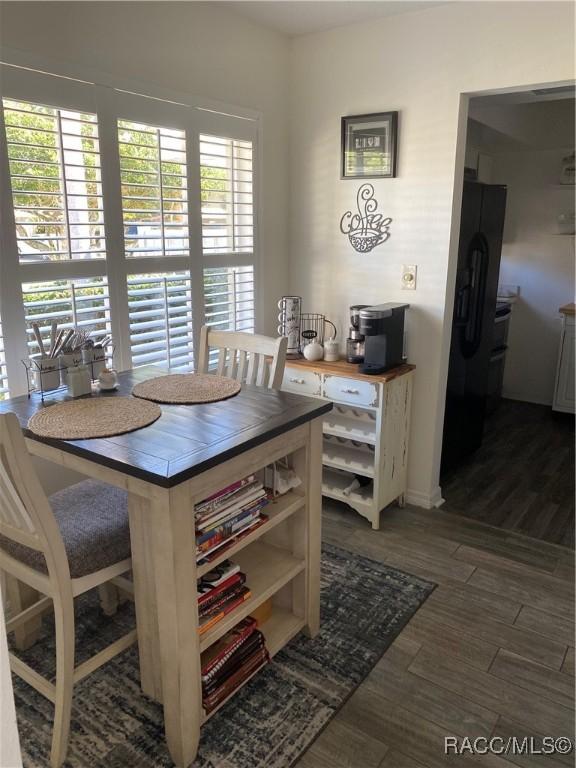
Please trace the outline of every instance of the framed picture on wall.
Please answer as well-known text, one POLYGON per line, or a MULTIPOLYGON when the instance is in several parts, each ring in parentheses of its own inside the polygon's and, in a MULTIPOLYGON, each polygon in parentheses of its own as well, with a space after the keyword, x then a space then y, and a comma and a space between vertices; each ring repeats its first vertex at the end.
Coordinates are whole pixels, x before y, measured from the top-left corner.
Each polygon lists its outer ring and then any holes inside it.
POLYGON ((341 178, 391 178, 396 176, 396 163, 398 111, 342 117, 341 124, 341 178))

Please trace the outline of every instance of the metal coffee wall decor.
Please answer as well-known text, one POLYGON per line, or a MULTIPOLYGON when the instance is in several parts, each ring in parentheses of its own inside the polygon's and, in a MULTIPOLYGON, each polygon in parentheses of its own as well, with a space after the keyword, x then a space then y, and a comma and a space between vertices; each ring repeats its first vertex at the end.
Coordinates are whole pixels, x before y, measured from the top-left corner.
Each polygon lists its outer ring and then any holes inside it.
POLYGON ((389 227, 393 220, 389 217, 385 217, 380 213, 376 213, 378 204, 374 197, 374 188, 372 184, 366 183, 359 188, 357 195, 357 213, 348 210, 342 217, 340 223, 340 229, 343 234, 347 235, 352 246, 358 253, 368 253, 374 248, 387 240, 390 236, 389 227))

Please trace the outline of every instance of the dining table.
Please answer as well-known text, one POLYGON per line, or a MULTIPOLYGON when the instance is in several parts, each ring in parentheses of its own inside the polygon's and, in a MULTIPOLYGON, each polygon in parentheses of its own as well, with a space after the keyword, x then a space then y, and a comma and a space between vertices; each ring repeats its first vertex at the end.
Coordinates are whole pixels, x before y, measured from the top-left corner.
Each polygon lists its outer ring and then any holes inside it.
MULTIPOLYGON (((24 395, 0 402, 0 413, 13 412, 19 419, 30 454, 127 491, 132 559, 132 575, 142 692, 162 704, 167 746, 174 764, 183 768, 195 761, 202 724, 211 716, 202 709, 201 652, 252 610, 272 598, 273 616, 262 626, 271 656, 302 630, 312 637, 320 630, 320 580, 322 417, 333 407, 330 402, 277 390, 243 384, 237 396, 217 402, 188 405, 161 404, 161 417, 152 424, 132 432, 104 438, 68 440, 39 437, 28 428, 29 419, 40 410, 69 399, 65 388, 45 394, 43 402, 39 394, 24 395), (268 521, 232 545, 215 562, 236 555, 245 565, 253 597, 219 626, 200 636, 198 620, 197 579, 212 566, 197 565, 194 514, 194 505, 232 483, 288 457, 301 485, 269 505, 268 521)), ((147 366, 120 373, 117 391, 92 393, 89 397, 130 396, 136 383, 169 373, 165 368, 147 366)))

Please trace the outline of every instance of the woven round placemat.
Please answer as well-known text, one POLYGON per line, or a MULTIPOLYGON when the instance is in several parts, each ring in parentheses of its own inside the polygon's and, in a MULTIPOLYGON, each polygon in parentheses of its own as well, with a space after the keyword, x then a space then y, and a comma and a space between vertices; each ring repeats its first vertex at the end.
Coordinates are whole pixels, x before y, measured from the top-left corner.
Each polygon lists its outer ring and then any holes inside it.
POLYGON ((240 383, 228 377, 206 374, 172 374, 147 380, 136 385, 133 389, 133 393, 136 397, 161 403, 172 404, 193 404, 214 402, 230 398, 238 394, 241 389, 240 383))
POLYGON ((161 410, 158 405, 130 397, 90 398, 64 402, 46 407, 32 416, 28 423, 28 428, 35 434, 42 437, 70 440, 111 437, 133 431, 151 424, 161 416, 161 410))

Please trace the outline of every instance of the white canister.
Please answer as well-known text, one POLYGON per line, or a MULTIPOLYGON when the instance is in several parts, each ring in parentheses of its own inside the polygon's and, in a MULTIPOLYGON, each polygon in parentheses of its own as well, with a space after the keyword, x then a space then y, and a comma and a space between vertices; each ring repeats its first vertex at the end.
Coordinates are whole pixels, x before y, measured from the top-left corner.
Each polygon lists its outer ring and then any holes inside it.
POLYGON ((91 393, 91 377, 89 368, 85 365, 77 365, 79 366, 69 368, 67 374, 67 386, 69 396, 74 398, 89 394, 91 393))
POLYGON ((56 389, 60 386, 60 379, 59 362, 57 359, 46 356, 41 356, 33 359, 32 364, 32 369, 34 373, 34 384, 35 388, 44 391, 56 389))
POLYGON ((82 350, 77 350, 71 353, 62 353, 59 357, 61 384, 66 385, 67 383, 67 376, 69 368, 80 366, 83 362, 82 355, 82 350))
POLYGON ((97 380, 100 374, 106 367, 106 355, 105 350, 101 347, 97 346, 93 347, 82 349, 82 362, 87 365, 90 370, 92 379, 97 380))
POLYGON ((324 346, 324 360, 327 362, 337 362, 340 357, 339 346, 339 342, 334 339, 330 339, 325 341, 324 346))

